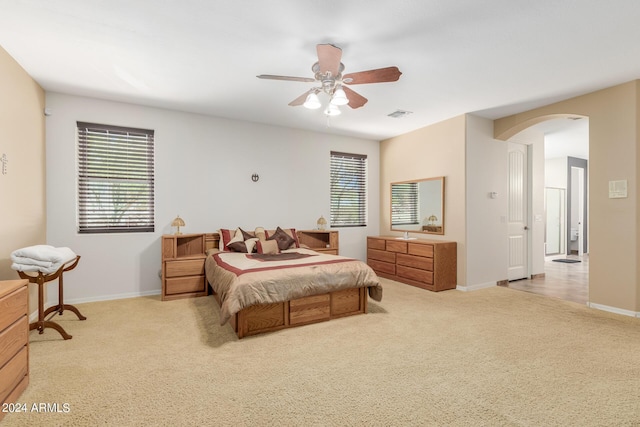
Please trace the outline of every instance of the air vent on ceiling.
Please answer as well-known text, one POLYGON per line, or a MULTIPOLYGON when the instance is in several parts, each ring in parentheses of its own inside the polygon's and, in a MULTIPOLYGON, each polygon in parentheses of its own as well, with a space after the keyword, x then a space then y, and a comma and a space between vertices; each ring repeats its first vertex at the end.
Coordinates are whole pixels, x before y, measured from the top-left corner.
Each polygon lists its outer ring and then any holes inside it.
POLYGON ((411 111, 401 110, 397 110, 387 115, 390 117, 395 118, 401 118, 412 113, 411 111))

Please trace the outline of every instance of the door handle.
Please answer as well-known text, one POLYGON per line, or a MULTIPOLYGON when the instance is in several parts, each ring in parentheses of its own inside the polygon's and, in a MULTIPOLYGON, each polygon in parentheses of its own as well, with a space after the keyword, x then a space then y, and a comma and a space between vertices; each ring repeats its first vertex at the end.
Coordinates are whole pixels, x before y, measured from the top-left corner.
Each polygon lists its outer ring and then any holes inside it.
POLYGON ((524 230, 528 230, 530 228, 528 226, 524 226, 524 230))

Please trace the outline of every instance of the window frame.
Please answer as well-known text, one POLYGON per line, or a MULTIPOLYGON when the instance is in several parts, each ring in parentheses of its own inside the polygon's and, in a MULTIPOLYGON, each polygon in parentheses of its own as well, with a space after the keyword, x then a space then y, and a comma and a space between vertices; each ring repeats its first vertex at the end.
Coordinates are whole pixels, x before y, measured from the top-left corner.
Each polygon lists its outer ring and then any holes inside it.
POLYGON ((330 151, 330 226, 335 228, 342 227, 363 227, 367 226, 368 217, 367 212, 368 166, 367 155, 330 151), (349 206, 349 201, 355 202, 355 206, 349 206), (339 181, 343 181, 343 185, 339 185, 339 181))
POLYGON ((79 234, 96 234, 146 232, 155 232, 155 171, 154 158, 155 134, 154 130, 91 123, 78 121, 76 125, 77 137, 77 230, 79 234))

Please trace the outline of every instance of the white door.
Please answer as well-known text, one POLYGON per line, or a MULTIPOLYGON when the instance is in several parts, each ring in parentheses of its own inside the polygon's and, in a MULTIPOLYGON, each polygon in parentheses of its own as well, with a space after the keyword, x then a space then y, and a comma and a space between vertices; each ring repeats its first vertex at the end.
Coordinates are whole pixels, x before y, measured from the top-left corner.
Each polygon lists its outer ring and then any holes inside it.
POLYGON ((527 169, 527 146, 523 144, 515 143, 510 142, 508 152, 508 174, 509 178, 508 189, 508 224, 509 254, 508 281, 522 279, 528 277, 528 251, 527 200, 528 196, 527 169))
POLYGON ((578 172, 578 238, 578 255, 580 256, 584 255, 584 226, 583 228, 584 220, 584 168, 576 168, 578 172))

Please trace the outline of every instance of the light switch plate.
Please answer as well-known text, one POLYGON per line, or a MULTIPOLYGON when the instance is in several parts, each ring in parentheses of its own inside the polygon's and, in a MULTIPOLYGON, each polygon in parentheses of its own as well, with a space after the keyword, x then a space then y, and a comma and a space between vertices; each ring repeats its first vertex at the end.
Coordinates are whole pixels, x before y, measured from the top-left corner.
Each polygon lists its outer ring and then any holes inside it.
POLYGON ((616 181, 609 181, 609 198, 627 198, 627 180, 618 180, 616 181))

